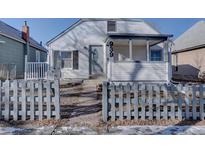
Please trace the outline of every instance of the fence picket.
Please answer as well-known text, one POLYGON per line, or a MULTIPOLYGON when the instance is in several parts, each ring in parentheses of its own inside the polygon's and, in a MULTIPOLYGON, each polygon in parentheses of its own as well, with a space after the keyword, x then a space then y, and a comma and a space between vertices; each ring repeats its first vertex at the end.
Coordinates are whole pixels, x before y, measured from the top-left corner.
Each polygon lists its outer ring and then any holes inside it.
POLYGON ((138 117, 138 107, 139 109, 138 101, 139 97, 138 99, 139 95, 138 97, 138 85, 136 82, 134 85, 134 119, 136 119, 137 121, 138 117))
POLYGON ((193 120, 196 120, 197 119, 196 110, 196 87, 194 84, 192 87, 192 115, 193 113, 192 117, 193 115, 193 120))
POLYGON ((123 87, 121 83, 119 86, 119 119, 122 120, 123 120, 123 115, 124 117, 123 110, 123 87))
POLYGON ((111 87, 111 121, 115 121, 115 115, 116 113, 115 108, 116 110, 115 105, 115 89, 116 91, 115 86, 112 82, 111 87))
POLYGON ((156 96, 155 101, 156 99, 155 103, 156 101, 156 119, 159 120, 160 120, 161 115, 160 114, 160 85, 158 84, 154 86, 154 89, 156 94, 155 98, 156 96))
POLYGON ((39 120, 42 120, 43 118, 43 102, 42 93, 43 93, 42 89, 42 85, 43 83, 41 79, 38 83, 38 106, 39 116, 39 120))
POLYGON ((5 82, 5 112, 4 116, 5 120, 7 120, 8 121, 10 117, 10 102, 9 98, 10 86, 10 82, 11 81, 7 80, 5 82))
POLYGON ((26 114, 27 116, 26 109, 26 82, 24 81, 22 81, 22 112, 21 110, 22 116, 22 120, 25 121, 26 119, 26 114))
POLYGON ((146 98, 145 93, 146 88, 145 84, 140 84, 139 86, 141 93, 141 119, 144 120, 145 120, 146 116, 146 113, 145 110, 146 112, 145 107, 146 107, 145 104, 146 103, 145 96, 146 98))
POLYGON ((147 101, 148 100, 147 102, 149 106, 149 115, 148 113, 149 117, 149 120, 153 120, 153 98, 152 100, 153 96, 153 92, 152 94, 153 90, 153 86, 149 84, 147 85, 148 97, 147 101))
POLYGON ((0 121, 2 118, 2 92, 3 86, 2 85, 2 81, 0 79, 0 121))
POLYGON ((15 121, 18 120, 18 84, 17 80, 14 80, 13 83, 13 95, 14 99, 13 104, 13 117, 15 121))
POLYGON ((182 120, 182 91, 181 93, 182 89, 182 85, 180 83, 178 86, 178 116, 177 116, 179 120, 182 120))
POLYGON ((103 112, 102 110, 103 120, 105 122, 107 122, 108 116, 108 82, 104 81, 103 84, 102 100, 102 106, 103 112))
POLYGON ((34 97, 34 83, 32 80, 30 83, 30 89, 31 93, 30 98, 30 120, 34 120, 35 115, 34 114, 34 104, 35 104, 34 100, 35 102, 34 97))
POLYGON ((59 80, 55 80, 54 82, 55 96, 55 100, 54 104, 55 108, 55 117, 56 119, 60 119, 60 95, 59 84, 59 80))
POLYGON ((190 103, 190 99, 189 95, 190 93, 190 89, 188 85, 185 86, 186 91, 185 96, 185 119, 189 120, 188 119, 190 118, 189 114, 190 116, 189 107, 190 103))
POLYGON ((173 121, 175 118, 175 104, 177 104, 177 101, 175 97, 175 89, 176 91, 175 86, 172 85, 169 89, 170 93, 169 101, 170 111, 170 117, 173 121))
POLYGON ((51 93, 50 92, 51 88, 50 81, 47 80, 46 83, 46 92, 47 98, 46 99, 47 113, 47 119, 50 119, 51 117, 51 93))
POLYGON ((204 120, 204 94, 203 96, 204 86, 202 85, 200 85, 200 120, 204 120))
POLYGON ((163 100, 163 104, 162 103, 163 107, 163 119, 167 120, 168 118, 168 111, 167 107, 168 95, 168 86, 165 84, 163 84, 161 88, 163 95, 163 99, 161 97, 161 100, 163 100))
POLYGON ((131 100, 130 93, 131 87, 129 83, 128 83, 126 87, 126 97, 127 111, 127 119, 130 120, 131 120, 131 100))

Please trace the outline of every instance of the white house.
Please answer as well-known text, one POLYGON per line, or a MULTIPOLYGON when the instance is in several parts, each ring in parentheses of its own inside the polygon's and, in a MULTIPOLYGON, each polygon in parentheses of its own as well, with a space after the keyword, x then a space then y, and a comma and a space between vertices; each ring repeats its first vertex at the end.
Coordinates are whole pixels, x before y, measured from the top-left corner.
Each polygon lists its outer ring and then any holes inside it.
POLYGON ((131 81, 154 82, 169 82, 171 77, 171 61, 169 39, 173 35, 162 34, 147 23, 145 21, 137 19, 80 19, 80 20, 49 41, 47 43, 50 56, 50 65, 55 68, 61 70, 61 79, 74 79, 78 78, 83 79, 87 79, 92 76, 103 75, 109 80, 114 81, 131 81))

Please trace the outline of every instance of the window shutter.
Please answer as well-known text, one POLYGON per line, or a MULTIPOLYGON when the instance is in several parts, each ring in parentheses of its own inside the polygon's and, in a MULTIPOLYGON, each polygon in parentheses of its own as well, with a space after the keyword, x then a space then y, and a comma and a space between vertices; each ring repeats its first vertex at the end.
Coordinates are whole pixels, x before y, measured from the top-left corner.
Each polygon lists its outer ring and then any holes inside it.
POLYGON ((73 51, 73 68, 74 70, 78 70, 79 68, 79 55, 78 51, 73 51))

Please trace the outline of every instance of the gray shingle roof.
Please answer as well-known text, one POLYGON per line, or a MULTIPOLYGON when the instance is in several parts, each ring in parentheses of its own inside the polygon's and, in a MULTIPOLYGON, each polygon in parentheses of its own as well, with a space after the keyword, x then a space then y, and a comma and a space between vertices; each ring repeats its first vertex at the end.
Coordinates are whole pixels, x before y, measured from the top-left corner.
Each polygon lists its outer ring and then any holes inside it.
MULTIPOLYGON (((21 35, 22 33, 21 31, 16 29, 5 23, 0 20, 0 34, 4 35, 11 38, 23 43, 27 43, 22 39, 21 35)), ((34 47, 35 48, 36 48, 41 51, 46 51, 47 53, 47 49, 46 49, 36 41, 32 38, 30 36, 30 46, 34 47)))
POLYGON ((201 46, 204 46, 205 44, 205 21, 199 21, 186 31, 174 41, 174 43, 173 52, 177 52, 190 49, 193 48, 201 46))

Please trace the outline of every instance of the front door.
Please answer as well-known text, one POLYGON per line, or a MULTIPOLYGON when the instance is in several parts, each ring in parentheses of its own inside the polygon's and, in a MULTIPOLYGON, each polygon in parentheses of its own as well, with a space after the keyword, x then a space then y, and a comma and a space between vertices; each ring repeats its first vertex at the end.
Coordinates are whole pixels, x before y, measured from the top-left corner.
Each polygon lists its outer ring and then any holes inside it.
POLYGON ((101 45, 91 45, 90 48, 90 60, 91 58, 90 65, 90 70, 91 75, 98 75, 103 74, 103 61, 104 57, 103 52, 103 46, 101 45))

